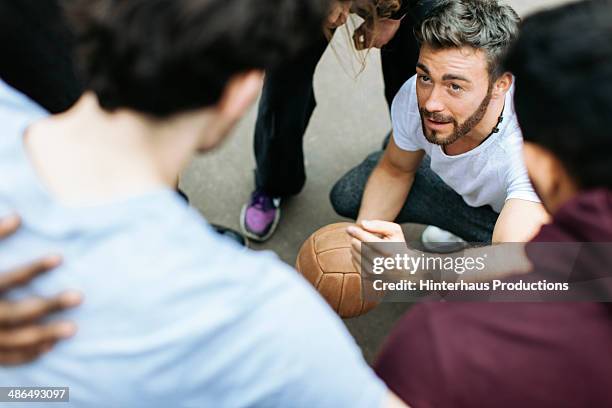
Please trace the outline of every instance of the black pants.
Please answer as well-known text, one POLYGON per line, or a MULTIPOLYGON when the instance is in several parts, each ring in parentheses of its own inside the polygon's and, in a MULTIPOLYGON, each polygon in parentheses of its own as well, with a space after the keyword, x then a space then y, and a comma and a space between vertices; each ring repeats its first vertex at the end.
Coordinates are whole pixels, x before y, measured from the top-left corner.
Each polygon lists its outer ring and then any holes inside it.
POLYGON ((1 0, 0 5, 0 77, 10 85, 24 93, 46 109, 53 113, 61 112, 69 108, 78 98, 82 92, 81 85, 77 78, 73 62, 73 41, 57 0, 1 0))
MULTIPOLYGON (((316 103, 313 88, 313 77, 315 69, 329 42, 322 36, 320 42, 298 57, 266 75, 263 92, 260 102, 254 137, 254 148, 257 167, 255 173, 256 187, 275 197, 285 197, 298 194, 303 187, 306 179, 303 150, 303 137, 316 103)), ((415 72, 415 67, 418 56, 418 47, 413 34, 413 21, 406 15, 396 35, 381 51, 382 65, 385 83, 385 94, 389 107, 398 90, 415 72)))

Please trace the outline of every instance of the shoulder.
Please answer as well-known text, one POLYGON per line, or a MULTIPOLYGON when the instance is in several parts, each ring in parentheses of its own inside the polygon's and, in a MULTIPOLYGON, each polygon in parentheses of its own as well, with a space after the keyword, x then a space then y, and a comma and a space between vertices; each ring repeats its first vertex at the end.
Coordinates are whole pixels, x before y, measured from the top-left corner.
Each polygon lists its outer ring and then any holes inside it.
POLYGON ((414 75, 404 83, 394 98, 392 105, 393 108, 395 106, 398 111, 400 109, 404 110, 409 109, 411 112, 418 113, 418 107, 416 95, 416 75, 414 75))
POLYGON ((23 170, 24 157, 21 152, 23 135, 29 125, 47 115, 46 111, 22 94, 8 85, 0 79, 0 180, 0 192, 6 194, 11 200, 15 199, 15 191, 26 191, 29 187, 22 179, 24 175, 23 170))
POLYGON ((340 320, 325 302, 297 271, 282 262, 272 253, 247 250, 221 238, 204 222, 197 219, 197 213, 191 211, 179 225, 185 228, 168 240, 180 239, 183 260, 173 271, 166 271, 165 295, 174 302, 165 302, 167 309, 158 311, 156 322, 164 321, 185 334, 176 349, 191 349, 188 366, 193 366, 193 376, 201 376, 211 392, 235 388, 245 391, 227 396, 228 405, 327 406, 367 406, 378 405, 384 394, 384 387, 364 361, 356 344, 340 320), (205 360, 218 368, 213 379, 212 370, 197 368, 198 362, 205 360), (363 384, 358 392, 353 389, 355 383, 363 384), (247 395, 254 400, 240 401, 247 395))
MULTIPOLYGON (((453 352, 448 356, 444 355, 446 350, 454 347, 455 339, 454 335, 445 338, 447 329, 446 322, 455 325, 454 321, 450 319, 445 307, 440 308, 437 304, 422 303, 414 306, 412 310, 398 321, 391 332, 378 356, 375 366, 375 371, 394 393, 411 406, 453 406, 449 397, 449 390, 441 393, 436 385, 441 381, 453 384, 446 369, 449 362, 446 357, 453 357, 453 352), (420 370, 410 369, 419 366, 420 370)), ((458 326, 459 333, 464 329, 458 326)))
POLYGON ((513 84, 507 93, 505 102, 504 115, 504 122, 502 123, 502 127, 498 145, 505 153, 522 154, 523 136, 515 109, 514 102, 515 85, 513 84))
POLYGON ((9 114, 20 114, 18 113, 33 115, 44 115, 49 114, 44 109, 29 98, 0 79, 0 114, 7 118, 9 114))
POLYGON ((249 250, 219 235, 195 209, 186 206, 177 198, 176 202, 161 203, 149 214, 143 214, 146 210, 141 211, 141 218, 124 234, 117 234, 111 245, 119 248, 132 240, 132 248, 138 247, 138 252, 149 255, 145 257, 134 257, 139 267, 144 270, 137 279, 151 279, 156 275, 160 279, 179 280, 183 283, 175 287, 171 283, 156 289, 160 291, 185 289, 184 283, 189 282, 190 291, 198 288, 202 293, 211 291, 207 296, 190 298, 195 303, 207 304, 216 301, 225 302, 229 299, 237 299, 235 303, 227 301, 229 308, 244 308, 244 312, 274 304, 280 308, 289 306, 296 314, 304 308, 320 308, 323 303, 318 300, 319 296, 297 272, 271 252, 249 250))
POLYGON ((174 265, 172 269, 181 273, 185 277, 190 276, 196 279, 224 281, 226 283, 231 283, 233 288, 246 287, 257 288, 250 286, 255 282, 265 282, 272 274, 282 281, 287 274, 288 267, 279 260, 272 253, 251 251, 218 234, 198 211, 182 202, 177 196, 173 202, 167 202, 163 205, 157 205, 147 217, 146 213, 136 222, 130 235, 144 238, 141 244, 144 251, 154 254, 162 254, 168 262, 153 265, 161 274, 165 274, 171 259, 174 265))
POLYGON ((21 132, 23 132, 28 124, 49 114, 46 111, 26 96, 4 82, 0 78, 0 122, 3 126, 0 130, 0 147, 14 141, 14 137, 21 136, 21 132))
POLYGON ((526 177, 526 169, 523 157, 523 136, 514 107, 513 99, 514 91, 514 86, 513 84, 506 97, 506 106, 504 110, 504 119, 499 136, 494 144, 496 151, 493 155, 498 164, 500 171, 500 176, 508 182, 519 177, 526 177))
POLYGON ((516 115, 513 111, 504 129, 502 136, 498 142, 497 158, 500 181, 506 186, 506 199, 515 198, 535 202, 540 202, 534 190, 529 178, 523 154, 523 136, 516 115))
POLYGON ((408 151, 415 151, 429 148, 430 147, 423 134, 421 120, 416 93, 416 75, 407 81, 401 88, 395 97, 391 109, 391 116, 393 128, 393 134, 394 140, 400 149, 408 151))

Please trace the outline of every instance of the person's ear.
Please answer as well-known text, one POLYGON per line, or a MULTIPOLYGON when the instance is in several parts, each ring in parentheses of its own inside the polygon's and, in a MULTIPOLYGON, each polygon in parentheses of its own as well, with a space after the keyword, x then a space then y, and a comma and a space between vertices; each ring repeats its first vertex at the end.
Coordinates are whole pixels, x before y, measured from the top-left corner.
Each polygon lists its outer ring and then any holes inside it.
POLYGON ((261 90, 263 83, 263 71, 254 70, 248 72, 236 75, 229 80, 226 86, 218 106, 219 113, 229 121, 235 121, 241 118, 246 112, 255 100, 261 90))
POLYGON ((492 90, 494 98, 504 98, 506 94, 512 85, 513 81, 513 77, 509 72, 505 72, 496 80, 493 86, 493 90, 492 90))

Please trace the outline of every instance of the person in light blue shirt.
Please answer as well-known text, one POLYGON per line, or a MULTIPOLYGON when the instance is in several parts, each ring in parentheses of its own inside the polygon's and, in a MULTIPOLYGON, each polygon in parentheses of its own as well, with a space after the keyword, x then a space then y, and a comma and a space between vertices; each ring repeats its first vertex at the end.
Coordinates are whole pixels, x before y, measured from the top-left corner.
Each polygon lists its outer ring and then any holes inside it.
POLYGON ((54 273, 40 278, 20 291, 10 292, 15 299, 33 295, 47 296, 68 288, 83 293, 83 305, 61 315, 79 326, 78 334, 32 364, 0 370, 0 386, 70 387, 70 407, 359 407, 404 406, 369 369, 348 331, 315 291, 294 271, 271 254, 250 252, 215 234, 203 218, 172 190, 176 176, 195 153, 215 148, 250 105, 261 87, 261 70, 304 45, 309 34, 319 28, 329 4, 322 0, 299 2, 292 0, 162 0, 151 2, 132 0, 75 0, 69 10, 74 21, 83 76, 88 90, 71 110, 55 117, 0 81, 0 218, 19 211, 23 227, 0 246, 0 271, 41 255, 61 252, 64 262, 54 273))

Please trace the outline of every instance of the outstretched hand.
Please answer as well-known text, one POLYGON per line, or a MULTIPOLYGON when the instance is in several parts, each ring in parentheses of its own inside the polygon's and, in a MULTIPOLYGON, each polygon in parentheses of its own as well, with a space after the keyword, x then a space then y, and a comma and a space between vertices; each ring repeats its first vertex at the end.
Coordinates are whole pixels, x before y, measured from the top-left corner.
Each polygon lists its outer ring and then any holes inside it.
MULTIPOLYGON (((400 225, 395 223, 384 221, 360 221, 354 226, 349 226, 347 229, 348 234, 352 237, 351 244, 352 261, 357 270, 361 270, 361 258, 362 260, 361 244, 365 242, 370 243, 395 242, 405 243, 405 238, 400 225)), ((393 254, 376 253, 376 256, 388 257, 393 254)), ((382 248, 376 247, 375 251, 381 252, 382 248)))

